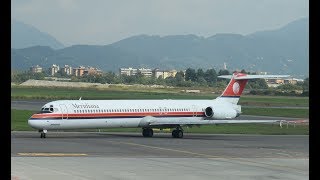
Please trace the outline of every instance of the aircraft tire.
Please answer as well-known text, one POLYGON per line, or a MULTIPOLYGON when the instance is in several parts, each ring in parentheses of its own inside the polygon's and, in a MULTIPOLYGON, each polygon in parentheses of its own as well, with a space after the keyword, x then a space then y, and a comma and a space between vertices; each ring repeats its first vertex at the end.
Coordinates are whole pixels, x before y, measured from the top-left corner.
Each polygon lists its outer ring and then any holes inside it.
POLYGON ((142 133, 144 137, 152 137, 153 135, 153 130, 148 128, 149 129, 143 129, 143 132, 142 133))
POLYGON ((175 138, 182 138, 183 136, 183 131, 181 130, 173 130, 172 133, 172 137, 175 138))
POLYGON ((181 130, 177 130, 177 131, 176 135, 177 133, 177 138, 182 138, 183 136, 183 131, 181 130))
POLYGON ((147 137, 152 137, 153 135, 153 130, 151 129, 148 130, 148 134, 149 136, 147 137))
POLYGON ((143 129, 142 133, 143 137, 147 137, 147 133, 146 129, 143 129))
POLYGON ((172 136, 173 138, 177 138, 177 130, 173 130, 172 132, 172 136))
POLYGON ((46 133, 41 133, 40 138, 46 138, 46 133))

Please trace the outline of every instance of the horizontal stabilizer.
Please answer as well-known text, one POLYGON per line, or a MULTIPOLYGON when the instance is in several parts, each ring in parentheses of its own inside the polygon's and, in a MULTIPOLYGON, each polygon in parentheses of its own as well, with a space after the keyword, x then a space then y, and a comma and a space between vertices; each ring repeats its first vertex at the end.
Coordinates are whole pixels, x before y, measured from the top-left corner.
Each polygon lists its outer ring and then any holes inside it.
POLYGON ((253 79, 259 79, 274 78, 283 78, 290 77, 290 75, 250 75, 238 76, 226 75, 222 75, 217 77, 220 78, 231 79, 233 76, 233 79, 238 80, 253 79))

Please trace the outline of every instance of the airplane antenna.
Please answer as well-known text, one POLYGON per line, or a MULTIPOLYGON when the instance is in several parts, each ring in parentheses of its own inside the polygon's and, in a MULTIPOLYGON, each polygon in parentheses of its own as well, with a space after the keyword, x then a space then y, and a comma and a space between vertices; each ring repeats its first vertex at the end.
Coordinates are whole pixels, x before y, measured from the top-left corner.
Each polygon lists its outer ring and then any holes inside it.
POLYGON ((80 97, 79 99, 80 101, 82 97, 80 97))

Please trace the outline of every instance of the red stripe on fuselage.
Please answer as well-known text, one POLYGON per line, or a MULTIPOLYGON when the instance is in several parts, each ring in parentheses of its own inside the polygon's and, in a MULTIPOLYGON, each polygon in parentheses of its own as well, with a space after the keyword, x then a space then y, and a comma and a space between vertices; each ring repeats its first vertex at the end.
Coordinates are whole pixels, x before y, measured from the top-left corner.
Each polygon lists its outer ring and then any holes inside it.
POLYGON ((154 117, 167 115, 174 116, 194 115, 197 116, 202 115, 205 113, 203 112, 152 112, 148 113, 144 112, 139 112, 141 113, 79 113, 63 114, 45 113, 39 114, 35 114, 31 116, 31 118, 38 119, 43 119, 58 118, 62 118, 62 115, 64 118, 69 117, 91 117, 89 118, 96 117, 107 117, 105 118, 112 117, 118 117, 116 116, 123 117, 127 116, 130 117, 138 116, 136 117, 147 116, 154 116, 154 117))

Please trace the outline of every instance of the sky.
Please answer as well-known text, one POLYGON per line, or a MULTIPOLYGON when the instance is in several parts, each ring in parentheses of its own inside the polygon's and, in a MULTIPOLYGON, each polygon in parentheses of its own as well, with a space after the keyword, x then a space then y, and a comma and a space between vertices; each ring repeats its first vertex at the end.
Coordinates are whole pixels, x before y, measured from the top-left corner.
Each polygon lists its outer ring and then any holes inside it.
POLYGON ((50 34, 66 46, 79 44, 100 45, 106 45, 127 38, 131 36, 144 34, 164 36, 169 35, 181 35, 192 34, 204 37, 209 37, 218 33, 235 33, 245 35, 258 31, 276 29, 281 27, 292 21, 309 16, 309 0, 11 0, 11 17, 18 21, 31 25, 43 32, 50 34))

